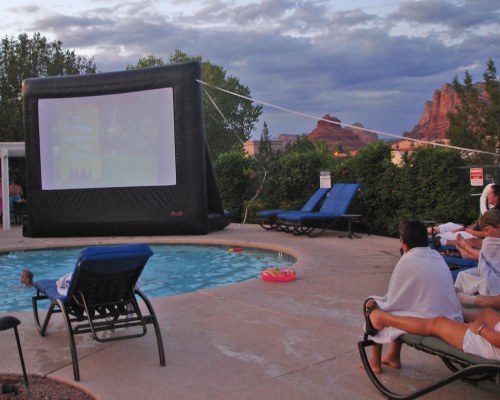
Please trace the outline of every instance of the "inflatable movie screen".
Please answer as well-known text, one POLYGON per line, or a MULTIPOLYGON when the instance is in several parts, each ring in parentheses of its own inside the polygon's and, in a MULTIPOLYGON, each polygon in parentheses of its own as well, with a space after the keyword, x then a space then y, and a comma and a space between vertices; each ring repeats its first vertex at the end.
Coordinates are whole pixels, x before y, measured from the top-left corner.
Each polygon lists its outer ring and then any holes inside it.
POLYGON ((201 234, 227 227, 207 146, 204 128, 200 78, 201 68, 199 62, 188 63, 118 72, 71 76, 26 79, 23 83, 23 93, 28 184, 28 235, 36 237, 51 236, 71 236, 201 234))

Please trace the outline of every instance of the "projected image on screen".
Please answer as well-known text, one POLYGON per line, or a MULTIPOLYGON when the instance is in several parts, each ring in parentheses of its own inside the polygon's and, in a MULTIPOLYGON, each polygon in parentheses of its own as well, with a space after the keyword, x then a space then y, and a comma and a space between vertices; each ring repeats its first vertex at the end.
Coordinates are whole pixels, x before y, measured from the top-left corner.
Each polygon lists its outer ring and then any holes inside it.
POLYGON ((176 184, 173 88, 163 88, 118 94, 63 98, 38 99, 41 176, 43 190, 94 188, 152 186, 167 186, 176 184))

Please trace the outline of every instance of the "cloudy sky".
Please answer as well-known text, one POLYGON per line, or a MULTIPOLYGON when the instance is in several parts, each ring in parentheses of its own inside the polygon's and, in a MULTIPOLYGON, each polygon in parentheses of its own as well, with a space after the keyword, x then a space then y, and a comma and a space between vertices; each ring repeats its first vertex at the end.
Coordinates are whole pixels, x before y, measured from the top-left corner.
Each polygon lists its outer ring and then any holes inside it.
MULTIPOLYGON (((62 41, 64 49, 75 49, 78 54, 93 58, 100 72, 120 70, 152 53, 166 61, 177 48, 222 66, 251 90, 253 98, 282 107, 319 117, 329 113, 346 124, 361 123, 367 128, 396 135, 411 130, 420 118, 425 100, 431 100, 434 91, 457 76, 462 79, 466 69, 476 80, 482 80, 488 59, 492 58, 500 72, 500 0, 328 0, 254 0, 54 0, 41 2, 32 0, 8 0, 0 4, 0 37, 39 32, 48 39, 62 41)), ((315 120, 266 107, 254 135, 258 140, 265 120, 272 135, 309 133, 316 125, 315 120)))

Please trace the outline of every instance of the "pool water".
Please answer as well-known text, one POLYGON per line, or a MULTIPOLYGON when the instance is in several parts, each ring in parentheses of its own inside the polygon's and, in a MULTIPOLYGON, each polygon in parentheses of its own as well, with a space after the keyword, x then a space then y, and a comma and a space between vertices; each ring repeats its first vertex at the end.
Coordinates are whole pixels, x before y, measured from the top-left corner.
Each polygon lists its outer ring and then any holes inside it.
MULTIPOLYGON (((192 245, 159 245, 151 247, 154 252, 141 275, 141 290, 150 298, 180 294, 225 285, 259 277, 262 270, 272 266, 284 267, 292 265, 296 260, 292 257, 282 253, 251 248, 245 248, 240 252, 231 252, 229 247, 192 245)), ((81 248, 73 249, 53 249, 30 251, 22 251, 0 254, 0 270, 2 278, 0 282, 0 312, 19 311, 32 311, 31 298, 37 289, 25 287, 18 282, 22 269, 30 269, 34 274, 34 280, 51 278, 56 279, 74 270, 75 264, 81 248)))

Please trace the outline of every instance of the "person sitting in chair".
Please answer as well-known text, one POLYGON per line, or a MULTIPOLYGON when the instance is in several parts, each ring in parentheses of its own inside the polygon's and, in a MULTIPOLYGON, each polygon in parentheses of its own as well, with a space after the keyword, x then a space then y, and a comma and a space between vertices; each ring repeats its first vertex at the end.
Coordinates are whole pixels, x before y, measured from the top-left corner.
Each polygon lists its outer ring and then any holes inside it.
POLYGON ((409 333, 427 336, 435 336, 462 351, 489 359, 500 360, 500 314, 494 310, 489 308, 483 310, 474 321, 467 324, 443 317, 427 318, 422 318, 407 316, 399 316, 381 310, 377 307, 375 302, 372 303, 368 302, 366 307, 371 309, 367 316, 374 331, 378 331, 388 327, 392 327, 409 333))
MULTIPOLYGON (((369 315, 372 308, 369 303, 385 311, 393 312, 398 315, 410 315, 424 317, 431 317, 444 316, 463 323, 460 303, 455 292, 452 277, 448 267, 442 256, 435 250, 428 247, 427 232, 426 227, 418 221, 401 222, 399 230, 404 254, 395 267, 391 277, 387 293, 384 297, 370 296, 365 302, 364 309, 365 315, 369 315)), ((374 342, 378 343, 373 349, 370 365, 375 373, 382 373, 382 364, 386 364, 393 368, 400 368, 401 364, 400 358, 401 344, 394 340, 405 332, 394 328, 385 328, 380 331, 372 329, 369 318, 366 318, 366 332, 374 342), (392 342, 390 352, 382 359, 382 344, 392 342)))
POLYGON ((500 295, 500 211, 496 210, 489 210, 479 219, 480 227, 486 236, 482 241, 481 249, 474 249, 465 241, 460 239, 457 246, 463 256, 468 255, 472 258, 479 259, 478 268, 473 268, 460 272, 457 276, 455 286, 458 292, 471 296, 480 295, 500 295))
MULTIPOLYGON (((456 245, 458 235, 467 240, 481 239, 487 236, 481 231, 479 223, 477 223, 467 226, 450 222, 436 226, 428 229, 428 235, 436 235, 434 244, 438 247, 441 245, 452 246, 456 245)), ((500 185, 496 184, 490 186, 487 196, 487 201, 490 206, 490 210, 499 209, 500 207, 500 185)))

